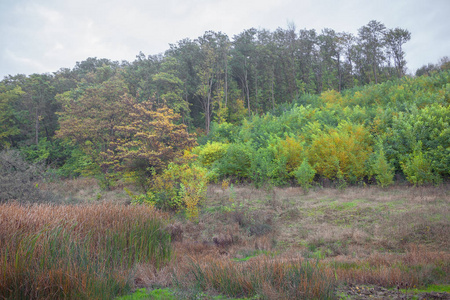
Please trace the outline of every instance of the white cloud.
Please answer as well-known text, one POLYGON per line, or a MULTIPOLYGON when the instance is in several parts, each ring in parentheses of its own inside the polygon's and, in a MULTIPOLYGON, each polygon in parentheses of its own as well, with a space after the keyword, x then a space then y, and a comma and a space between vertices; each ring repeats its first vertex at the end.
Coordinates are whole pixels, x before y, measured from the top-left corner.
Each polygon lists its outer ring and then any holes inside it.
POLYGON ((399 27, 411 30, 412 40, 405 46, 409 68, 414 69, 428 62, 435 62, 444 55, 450 55, 450 42, 447 37, 449 33, 450 21, 447 14, 450 9, 450 1, 446 0, 423 1, 419 0, 369 0, 296 0, 162 0, 97 0, 49 0, 43 1, 21 0, 0 0, 0 76, 8 74, 56 71, 62 67, 73 67, 76 61, 80 61, 90 57, 103 57, 115 60, 133 60, 141 50, 146 54, 156 54, 167 50, 170 44, 187 37, 194 39, 208 30, 221 31, 231 37, 251 27, 274 30, 278 27, 286 28, 289 21, 293 22, 298 29, 315 29, 319 32, 324 28, 331 28, 336 30, 357 33, 357 29, 374 19, 384 23, 389 28, 399 27))
POLYGON ((14 64, 16 64, 26 69, 31 69, 31 70, 35 69, 40 70, 45 70, 40 72, 50 72, 51 70, 52 69, 47 69, 46 65, 41 63, 38 61, 34 59, 26 57, 22 57, 16 54, 8 49, 5 49, 4 54, 5 52, 6 59, 10 60, 14 64))

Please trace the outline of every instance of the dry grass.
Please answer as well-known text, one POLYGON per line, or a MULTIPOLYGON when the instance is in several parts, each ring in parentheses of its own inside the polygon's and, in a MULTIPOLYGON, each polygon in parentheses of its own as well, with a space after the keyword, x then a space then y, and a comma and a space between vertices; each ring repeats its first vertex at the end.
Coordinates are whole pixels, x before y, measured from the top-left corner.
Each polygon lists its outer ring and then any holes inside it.
MULTIPOLYGON (((201 285, 203 290, 224 293, 230 296, 259 295, 266 299, 289 297, 278 284, 265 282, 256 288, 248 282, 259 273, 268 275, 275 267, 274 263, 285 265, 301 258, 321 261, 318 267, 328 280, 336 280, 341 284, 374 284, 392 288, 400 283, 421 286, 433 283, 449 283, 450 265, 449 247, 450 235, 450 192, 449 185, 440 187, 423 187, 417 188, 398 186, 383 189, 376 187, 352 187, 344 190, 328 189, 316 189, 306 194, 299 188, 257 190, 246 185, 224 190, 219 186, 210 186, 208 193, 208 201, 204 206, 198 223, 181 222, 183 241, 177 244, 178 265, 174 270, 175 274, 198 274, 185 280, 193 285, 201 285), (252 230, 259 224, 266 224, 270 229, 261 235, 252 235, 252 230), (254 270, 255 274, 246 273, 243 269, 254 270), (220 287, 220 283, 227 283, 230 287, 220 287), (266 269, 259 268, 265 263, 266 269), (272 260, 267 264, 267 256, 272 260), (234 283, 230 278, 237 278, 234 283)), ((289 294, 292 299, 302 296, 289 294)))
POLYGON ((143 263, 158 267, 167 261, 171 256, 170 235, 163 228, 167 216, 151 208, 108 204, 88 205, 35 205, 25 206, 12 203, 0 205, 0 298, 23 299, 56 299, 65 298, 88 299, 110 299, 121 293, 129 291, 132 286, 132 271, 136 264, 143 263))
MULTIPOLYGON (((344 190, 328 189, 311 189, 307 195, 299 188, 256 189, 248 186, 237 186, 223 190, 221 186, 209 186, 207 199, 197 222, 191 222, 177 215, 171 217, 142 207, 106 204, 111 202, 126 203, 119 191, 112 191, 109 198, 102 192, 101 200, 93 199, 98 192, 96 182, 83 178, 63 184, 55 183, 39 187, 63 193, 69 197, 91 197, 86 203, 102 203, 93 205, 46 206, 38 205, 28 207, 9 204, 0 208, 0 242, 11 240, 11 234, 39 233, 50 228, 60 228, 64 218, 66 226, 77 233, 70 238, 78 240, 94 231, 106 236, 107 232, 124 230, 131 225, 124 221, 144 218, 150 214, 166 220, 165 231, 171 236, 173 247, 172 260, 158 268, 153 260, 134 263, 134 272, 131 276, 127 268, 117 268, 115 272, 117 286, 140 287, 180 287, 186 291, 177 295, 181 298, 207 298, 206 294, 211 295, 224 294, 230 297, 255 296, 264 299, 322 299, 333 298, 336 284, 374 284, 392 288, 400 283, 419 286, 450 282, 450 218, 450 186, 417 188, 398 186, 382 189, 375 187, 352 187, 344 190)), ((65 273, 81 277, 55 267, 53 273, 56 278, 63 278, 65 273)), ((41 273, 41 286, 52 285, 41 273)), ((68 286, 61 290, 77 289, 77 286, 68 286)), ((35 298, 46 298, 28 293, 35 298)), ((107 283, 96 286, 102 289, 107 283)), ((3 270, 12 270, 10 265, 3 270)))
POLYGON ((386 254, 375 253, 364 259, 356 259, 346 256, 341 256, 325 260, 322 262, 330 267, 334 267, 338 278, 343 282, 353 284, 373 284, 388 287, 394 287, 400 283, 408 283, 409 286, 423 286, 432 283, 448 283, 450 279, 450 253, 442 251, 431 251, 426 248, 411 244, 405 254, 392 253, 386 254))
POLYGON ((258 295, 258 297, 266 299, 332 299, 336 283, 333 274, 329 271, 313 263, 300 259, 287 261, 275 260, 265 257, 259 257, 246 262, 238 263, 223 259, 195 260, 191 261, 186 273, 178 275, 177 281, 180 287, 184 289, 191 289, 195 287, 205 290, 218 292, 233 297, 252 297, 258 295))
POLYGON ((121 188, 112 189, 107 191, 101 189, 96 178, 79 177, 71 180, 39 182, 38 186, 42 190, 50 192, 57 195, 62 198, 64 203, 72 204, 83 203, 88 204, 103 202, 112 202, 116 204, 125 204, 129 203, 129 197, 125 191, 121 188))

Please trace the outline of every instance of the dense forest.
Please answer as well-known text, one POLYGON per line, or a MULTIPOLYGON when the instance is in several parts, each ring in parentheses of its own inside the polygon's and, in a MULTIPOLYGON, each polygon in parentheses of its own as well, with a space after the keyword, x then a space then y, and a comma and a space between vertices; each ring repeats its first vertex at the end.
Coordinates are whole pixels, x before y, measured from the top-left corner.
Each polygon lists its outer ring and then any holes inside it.
MULTIPOLYGON (((250 28, 230 39, 225 33, 209 31, 195 40, 185 39, 174 44, 163 54, 146 56, 141 52, 133 62, 91 58, 76 63, 74 69, 61 69, 51 74, 9 75, 0 82, 0 150, 19 148, 29 162, 45 164, 52 175, 67 177, 86 175, 99 177, 106 188, 124 181, 136 182, 145 192, 150 189, 167 190, 167 178, 172 178, 180 190, 180 179, 173 179, 176 173, 192 177, 182 184, 186 189, 190 180, 198 186, 201 173, 208 180, 223 180, 250 181, 258 185, 267 182, 277 185, 300 184, 306 188, 313 182, 367 183, 390 184, 394 177, 406 179, 414 184, 438 183, 449 176, 450 157, 449 104, 449 62, 445 57, 437 65, 429 64, 417 70, 415 78, 406 74, 405 54, 401 47, 412 37, 409 31, 401 28, 389 29, 379 22, 371 21, 358 29, 358 36, 327 29, 320 31, 303 29, 297 30, 294 25, 272 31, 250 28)), ((180 191, 162 198, 173 199, 180 191)))

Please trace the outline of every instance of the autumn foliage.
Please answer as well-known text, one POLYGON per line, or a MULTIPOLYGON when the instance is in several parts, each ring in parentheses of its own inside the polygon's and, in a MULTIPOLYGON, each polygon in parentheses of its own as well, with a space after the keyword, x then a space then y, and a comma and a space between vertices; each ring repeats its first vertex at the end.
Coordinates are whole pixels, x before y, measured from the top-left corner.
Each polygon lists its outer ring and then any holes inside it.
POLYGON ((115 180, 120 179, 120 173, 124 173, 125 177, 130 178, 144 188, 148 187, 147 180, 154 173, 160 173, 171 161, 183 155, 183 151, 194 146, 196 142, 188 132, 186 126, 178 123, 181 116, 173 112, 173 110, 165 106, 157 105, 150 101, 138 103, 136 99, 128 94, 123 82, 117 79, 112 79, 96 86, 88 88, 78 99, 75 92, 61 94, 60 101, 63 105, 63 110, 60 114, 60 129, 57 133, 57 137, 68 139, 80 146, 83 150, 96 163, 91 173, 101 175, 104 183, 108 188, 115 180))
POLYGON ((309 159, 312 164, 320 175, 330 179, 335 179, 341 176, 352 181, 356 181, 361 179, 366 175, 365 164, 370 155, 372 150, 369 132, 362 126, 345 123, 340 125, 335 129, 331 129, 327 132, 323 133, 314 139, 309 150, 309 159))
POLYGON ((132 97, 126 96, 124 100, 128 108, 128 116, 127 121, 122 124, 115 127, 120 136, 113 144, 113 150, 110 150, 110 154, 109 158, 114 160, 116 170, 126 170, 134 174, 134 176, 149 177, 154 173, 161 173, 169 163, 181 157, 186 149, 193 147, 196 143, 193 137, 187 131, 185 125, 175 123, 180 119, 180 115, 173 112, 173 110, 166 107, 155 108, 153 103, 149 101, 141 103, 137 103, 132 97))

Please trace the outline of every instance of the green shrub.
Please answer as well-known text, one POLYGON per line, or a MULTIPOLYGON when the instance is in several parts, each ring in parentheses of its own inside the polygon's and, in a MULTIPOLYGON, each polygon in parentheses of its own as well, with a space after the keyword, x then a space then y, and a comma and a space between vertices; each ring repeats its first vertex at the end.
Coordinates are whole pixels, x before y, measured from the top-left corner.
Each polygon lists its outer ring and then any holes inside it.
POLYGON ((371 164, 371 170, 376 179, 378 186, 385 187, 393 184, 393 179, 395 174, 394 171, 394 167, 387 161, 382 145, 379 150, 375 154, 374 152, 373 158, 371 164))
POLYGON ((260 187, 266 183, 269 182, 277 181, 278 177, 277 174, 280 167, 275 160, 275 150, 271 146, 266 148, 261 148, 254 152, 251 163, 250 172, 250 178, 256 187, 260 187))
POLYGON ((219 160, 218 160, 216 165, 221 176, 226 176, 235 177, 238 179, 242 179, 249 178, 253 151, 251 147, 246 144, 232 144, 228 147, 226 155, 219 160))
MULTIPOLYGON (((206 137, 209 141, 212 141, 224 143, 231 143, 235 142, 237 137, 238 137, 238 133, 240 129, 239 127, 233 124, 227 122, 223 122, 219 124, 215 122, 212 122, 211 125, 210 131, 206 137)), ((202 144, 206 142, 200 140, 199 143, 202 144)))
POLYGON ((198 147, 198 159, 201 164, 206 167, 209 167, 224 156, 225 155, 226 155, 229 144, 225 144, 220 142, 209 142, 205 145, 200 147, 198 147))
POLYGON ((307 191, 311 186, 311 184, 315 176, 316 172, 316 170, 309 164, 307 159, 304 159, 300 166, 296 169, 293 173, 298 182, 303 189, 307 191))
POLYGON ((161 175, 155 177, 150 191, 142 197, 143 200, 155 205, 158 208, 169 210, 179 210, 184 209, 189 219, 196 219, 198 216, 198 205, 206 198, 207 184, 206 169, 195 164, 187 164, 189 163, 180 164, 170 163, 161 175))
POLYGON ((404 169, 400 165, 404 158, 412 154, 418 144, 421 143, 421 151, 427 158, 431 168, 437 173, 444 176, 450 175, 450 106, 444 106, 435 103, 421 109, 417 107, 412 107, 408 113, 400 113, 393 118, 392 125, 387 131, 385 141, 387 158, 396 162, 396 167, 404 169))
POLYGON ((419 145, 418 149, 413 152, 413 154, 406 158, 401 164, 402 169, 405 174, 408 181, 416 186, 417 185, 422 185, 426 184, 439 183, 441 179, 439 175, 433 172, 431 161, 426 157, 422 151, 419 145))

